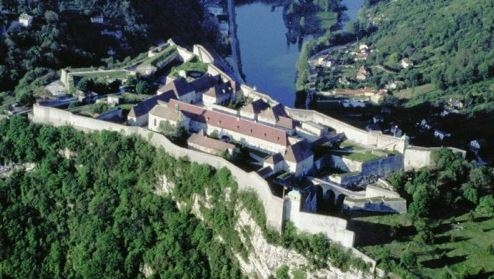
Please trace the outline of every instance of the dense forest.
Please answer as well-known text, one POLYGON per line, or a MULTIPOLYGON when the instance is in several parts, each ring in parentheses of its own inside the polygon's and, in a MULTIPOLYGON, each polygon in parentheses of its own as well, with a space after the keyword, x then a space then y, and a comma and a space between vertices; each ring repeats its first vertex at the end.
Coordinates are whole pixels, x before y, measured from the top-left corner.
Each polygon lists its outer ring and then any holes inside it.
POLYGON ((431 83, 437 89, 422 96, 413 96, 423 101, 435 101, 453 96, 463 100, 469 111, 494 109, 494 97, 492 83, 494 76, 494 56, 492 31, 494 27, 494 2, 489 0, 469 1, 454 0, 450 1, 435 0, 431 1, 418 0, 408 1, 367 1, 368 7, 357 22, 351 27, 361 41, 369 44, 373 50, 365 64, 372 65, 382 65, 387 71, 375 74, 373 78, 376 84, 384 84, 393 80, 403 80, 409 88, 431 83), (401 59, 409 59, 415 66, 402 70, 400 65, 401 59))
POLYGON ((29 83, 43 75, 33 73, 37 70, 44 69, 57 69, 68 66, 95 66, 110 63, 115 59, 121 59, 141 52, 157 41, 171 38, 185 45, 208 39, 215 34, 211 26, 203 26, 203 12, 198 0, 188 0, 114 1, 104 0, 82 1, 75 0, 47 1, 1 0, 0 5, 0 30, 5 30, 0 35, 0 91, 12 90, 23 77, 30 76, 29 83), (17 21, 21 13, 26 13, 34 17, 31 26, 23 27, 17 21), (91 22, 91 17, 103 15, 103 23, 91 22))
MULTIPOLYGON (((237 262, 227 248, 215 238, 213 232, 187 211, 179 211, 171 199, 153 193, 158 182, 156 174, 166 162, 156 158, 157 151, 137 137, 122 137, 115 133, 84 134, 67 127, 59 129, 48 126, 33 125, 21 118, 0 122, 0 130, 3 136, 0 145, 1 162, 11 163, 36 162, 35 168, 29 171, 21 169, 16 170, 0 180, 0 278, 144 278, 144 274, 156 278, 238 278, 242 276, 237 262)), ((216 179, 213 173, 211 180, 216 179)))
POLYGON ((239 192, 228 170, 224 168, 217 170, 208 166, 189 162, 186 158, 174 159, 161 149, 157 150, 137 136, 125 137, 115 132, 83 133, 68 127, 58 128, 34 124, 21 117, 0 121, 0 160, 3 164, 0 184, 0 278, 144 278, 145 274, 153 278, 243 278, 235 256, 241 256, 246 261, 251 248, 249 240, 252 233, 249 227, 235 228, 240 208, 247 210, 270 243, 296 250, 307 257, 310 266, 291 271, 299 278, 305 278, 306 270, 327 268, 330 264, 343 270, 353 268, 366 271, 368 266, 339 245, 332 243, 322 234, 312 235, 298 233, 294 226, 288 223, 281 235, 267 228, 264 208, 253 192, 239 192), (163 175, 176 186, 164 194, 159 178, 163 175), (191 214, 194 207, 201 213, 201 221, 191 214), (180 202, 180 210, 175 206, 175 202, 180 202), (26 163, 35 163, 31 169, 26 163))

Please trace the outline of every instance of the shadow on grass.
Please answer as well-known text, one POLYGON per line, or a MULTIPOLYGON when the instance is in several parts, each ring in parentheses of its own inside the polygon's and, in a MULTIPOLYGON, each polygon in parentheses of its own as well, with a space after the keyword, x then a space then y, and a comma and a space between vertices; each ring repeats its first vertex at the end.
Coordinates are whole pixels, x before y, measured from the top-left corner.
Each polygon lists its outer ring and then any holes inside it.
POLYGON ((436 237, 434 243, 436 244, 455 243, 469 240, 471 239, 470 237, 456 236, 452 237, 448 235, 444 235, 446 236, 442 236, 436 237))
POLYGON ((394 240, 403 241, 408 241, 408 238, 413 235, 417 233, 413 226, 403 227, 404 226, 395 227, 388 225, 368 222, 357 220, 351 220, 348 226, 349 230, 355 231, 355 245, 359 246, 380 245, 390 243, 394 240))
POLYGON ((489 232, 494 230, 494 227, 490 227, 492 228, 484 228, 483 227, 482 232, 489 232))
POLYGON ((449 231, 453 228, 451 224, 449 223, 447 224, 441 224, 434 228, 433 231, 436 234, 441 234, 445 233, 449 231))
POLYGON ((443 267, 448 265, 452 265, 465 261, 467 258, 466 254, 461 256, 454 256, 452 257, 444 256, 438 259, 434 259, 423 261, 422 260, 421 265, 427 268, 435 269, 436 268, 443 268, 443 267))
POLYGON ((490 271, 486 272, 479 272, 478 274, 474 275, 472 275, 465 278, 469 279, 480 279, 491 278, 489 277, 494 276, 494 271, 490 271))
POLYGON ((474 222, 476 223, 480 223, 485 221, 492 220, 492 217, 489 217, 486 216, 482 217, 478 217, 474 218, 474 222))

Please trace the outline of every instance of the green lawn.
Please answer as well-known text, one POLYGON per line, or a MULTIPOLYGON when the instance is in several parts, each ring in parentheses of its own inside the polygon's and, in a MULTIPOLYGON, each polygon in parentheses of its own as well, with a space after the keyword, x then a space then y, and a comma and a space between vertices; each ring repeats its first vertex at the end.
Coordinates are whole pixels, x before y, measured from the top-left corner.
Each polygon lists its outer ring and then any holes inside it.
MULTIPOLYGON (((360 237, 357 241, 358 249, 376 259, 383 258, 383 255, 391 255, 391 260, 398 264, 401 256, 405 251, 412 251, 418 255, 418 267, 412 270, 424 278, 441 278, 446 272, 458 279, 460 274, 467 275, 467 278, 487 278, 494 274, 494 254, 489 254, 487 247, 494 244, 494 217, 476 216, 472 222, 467 213, 459 217, 443 221, 433 226, 434 240, 433 244, 428 245, 418 240, 414 240, 416 232, 409 217, 405 215, 392 215, 355 218, 350 226, 360 237), (402 225, 402 232, 396 237, 390 237, 391 228, 398 224, 402 225)), ((411 273, 402 267, 396 266, 390 268, 396 273, 403 275, 408 274, 404 277, 416 278, 411 273)), ((380 267, 387 266, 381 262, 380 267)))
POLYGON ((110 79, 124 79, 128 77, 129 76, 129 72, 125 70, 106 70, 102 71, 96 70, 92 72, 82 73, 76 73, 78 72, 73 73, 74 78, 89 78, 93 79, 97 78, 110 79))
POLYGON ((353 152, 349 154, 342 156, 355 161, 364 162, 377 159, 381 157, 372 153, 372 151, 366 151, 364 152, 353 152))
POLYGON ((195 72, 200 72, 205 73, 207 70, 207 64, 197 61, 192 60, 192 61, 187 62, 171 69, 171 74, 169 75, 178 76, 179 72, 183 70, 183 71, 188 72, 192 71, 195 72))
POLYGON ((177 54, 177 50, 175 46, 168 46, 168 47, 153 56, 143 60, 144 61, 140 64, 143 65, 151 65, 155 66, 159 68, 164 64, 168 63, 168 60, 175 56, 177 54))
POLYGON ((435 86, 432 84, 424 84, 424 85, 413 87, 415 88, 407 88, 399 91, 393 94, 395 96, 400 99, 411 99, 417 96, 418 95, 426 94, 437 90, 435 86))

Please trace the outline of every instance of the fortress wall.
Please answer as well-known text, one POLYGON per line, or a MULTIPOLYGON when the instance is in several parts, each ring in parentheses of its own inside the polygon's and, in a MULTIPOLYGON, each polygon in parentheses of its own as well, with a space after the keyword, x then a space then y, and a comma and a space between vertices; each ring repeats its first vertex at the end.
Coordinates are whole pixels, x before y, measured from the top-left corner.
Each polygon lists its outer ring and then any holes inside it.
POLYGON ((244 84, 240 84, 242 85, 240 86, 244 96, 247 97, 254 99, 262 99, 268 103, 272 105, 274 105, 278 104, 278 102, 271 98, 272 97, 266 94, 262 93, 261 93, 257 91, 253 88, 244 84))
POLYGON ((300 205, 301 201, 299 197, 289 197, 286 198, 285 205, 285 212, 284 216, 285 220, 289 220, 296 226, 298 230, 314 234, 321 233, 328 237, 328 238, 338 242, 345 247, 352 247, 354 242, 354 232, 346 230, 347 222, 345 219, 325 215, 321 215, 313 213, 302 212, 300 209, 300 205))
POLYGON ((432 156, 433 149, 421 148, 410 146, 406 149, 404 156, 404 169, 407 170, 418 169, 424 167, 431 166, 433 162, 432 161, 432 156))
POLYGON ((197 44, 193 46, 193 54, 197 55, 202 62, 205 63, 214 63, 215 59, 214 58, 203 46, 197 44))
POLYGON ((388 135, 385 135, 380 132, 368 132, 336 119, 315 111, 309 110, 303 110, 290 108, 286 108, 287 113, 295 120, 304 121, 311 121, 332 128, 338 133, 344 133, 347 138, 357 143, 367 146, 379 149, 383 149, 403 153, 406 146, 406 140, 388 135))
POLYGON ((393 172, 403 170, 404 168, 404 160, 402 155, 393 155, 395 156, 390 156, 383 158, 378 159, 365 162, 362 165, 362 174, 366 176, 371 175, 375 175, 386 176, 393 172))

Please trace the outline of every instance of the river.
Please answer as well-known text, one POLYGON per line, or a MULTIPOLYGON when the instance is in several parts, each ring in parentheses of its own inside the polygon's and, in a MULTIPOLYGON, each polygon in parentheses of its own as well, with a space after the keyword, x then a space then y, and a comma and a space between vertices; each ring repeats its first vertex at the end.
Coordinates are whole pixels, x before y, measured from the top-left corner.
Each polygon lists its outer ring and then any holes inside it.
MULTIPOLYGON (((286 36, 287 29, 284 24, 283 19, 283 7, 277 7, 273 9, 271 5, 255 2, 255 3, 239 5, 235 6, 237 30, 237 37, 239 41, 242 66, 242 71, 245 75, 245 80, 248 85, 256 87, 259 91, 267 94, 287 106, 293 107, 295 102, 295 86, 296 64, 299 53, 298 45, 288 45, 286 36)), ((363 0, 344 0, 343 2, 348 8, 347 15, 349 19, 355 19, 362 4, 363 0)))

